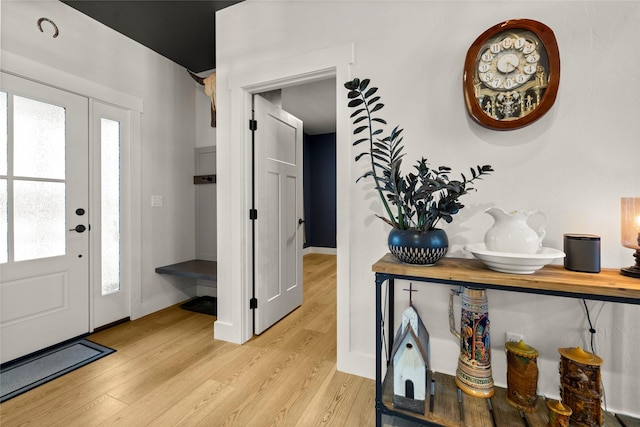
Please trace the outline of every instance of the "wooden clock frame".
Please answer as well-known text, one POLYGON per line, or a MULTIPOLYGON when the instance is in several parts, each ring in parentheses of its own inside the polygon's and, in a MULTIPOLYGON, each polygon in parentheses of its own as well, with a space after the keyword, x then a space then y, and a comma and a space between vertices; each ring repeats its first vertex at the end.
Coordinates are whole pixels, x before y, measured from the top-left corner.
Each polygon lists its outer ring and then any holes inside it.
POLYGON ((560 74, 560 62, 558 46, 554 33, 549 27, 537 21, 526 19, 515 19, 503 22, 488 29, 475 40, 467 52, 463 75, 463 90, 468 113, 474 121, 487 128, 498 130, 508 130, 517 129, 529 125, 544 115, 554 104, 558 90, 560 74), (548 78, 546 88, 538 106, 532 111, 523 117, 507 120, 499 120, 490 116, 483 111, 477 100, 474 85, 474 79, 477 70, 481 48, 490 40, 504 32, 510 32, 514 30, 522 30, 529 31, 535 35, 542 44, 548 60, 548 78))

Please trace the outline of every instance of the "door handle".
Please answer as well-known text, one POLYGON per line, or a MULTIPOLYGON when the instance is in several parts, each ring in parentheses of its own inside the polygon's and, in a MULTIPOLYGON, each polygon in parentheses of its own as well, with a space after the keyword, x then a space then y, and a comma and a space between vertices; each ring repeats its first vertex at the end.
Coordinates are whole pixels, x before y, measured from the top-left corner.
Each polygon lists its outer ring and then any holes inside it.
POLYGON ((68 231, 75 231, 79 233, 85 232, 87 228, 83 225, 82 224, 78 225, 74 228, 73 228, 68 231))
POLYGON ((304 220, 300 218, 298 221, 298 224, 301 225, 305 222, 304 220))

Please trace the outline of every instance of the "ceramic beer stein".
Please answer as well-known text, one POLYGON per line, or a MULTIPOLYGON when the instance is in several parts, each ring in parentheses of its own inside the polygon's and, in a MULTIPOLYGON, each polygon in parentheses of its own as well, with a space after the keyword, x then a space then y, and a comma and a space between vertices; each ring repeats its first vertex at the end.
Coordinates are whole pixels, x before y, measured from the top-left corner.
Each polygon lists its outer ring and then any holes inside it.
POLYGON ((539 353, 535 348, 531 347, 521 340, 517 343, 512 341, 505 343, 505 348, 507 352, 507 401, 513 406, 525 412, 532 412, 536 411, 537 399, 537 390, 538 370, 536 361, 539 353))
POLYGON ((460 352, 456 374, 456 384, 463 392, 476 397, 488 398, 493 396, 494 392, 491 365, 488 305, 486 290, 466 287, 462 287, 462 292, 451 289, 450 293, 449 308, 449 323, 451 333, 458 338, 460 345, 460 352), (460 332, 456 331, 453 310, 453 303, 454 295, 460 295, 461 292, 461 319, 460 332))

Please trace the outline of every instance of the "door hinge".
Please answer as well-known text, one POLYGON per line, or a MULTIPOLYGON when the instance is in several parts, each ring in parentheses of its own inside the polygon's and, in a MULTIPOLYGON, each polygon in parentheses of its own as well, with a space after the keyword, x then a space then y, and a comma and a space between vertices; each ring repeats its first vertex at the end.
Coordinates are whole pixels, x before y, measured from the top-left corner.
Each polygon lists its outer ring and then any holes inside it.
POLYGON ((255 298, 251 298, 250 301, 250 309, 257 309, 258 307, 258 300, 255 298))
POLYGON ((257 120, 251 119, 249 121, 249 129, 252 131, 256 131, 257 129, 257 120))
POLYGON ((257 220, 258 214, 257 209, 250 209, 250 220, 257 220))

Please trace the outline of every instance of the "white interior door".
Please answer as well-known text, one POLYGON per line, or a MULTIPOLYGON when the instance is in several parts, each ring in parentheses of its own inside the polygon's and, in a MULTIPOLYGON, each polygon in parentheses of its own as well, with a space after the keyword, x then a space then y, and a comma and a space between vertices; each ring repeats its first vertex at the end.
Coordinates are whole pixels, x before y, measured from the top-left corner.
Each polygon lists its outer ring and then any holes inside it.
POLYGON ((300 222, 302 218, 302 160, 303 126, 300 120, 256 94, 254 98, 254 116, 257 123, 257 129, 255 133, 255 200, 257 212, 255 239, 255 295, 257 299, 257 307, 255 311, 255 333, 259 334, 302 304, 303 296, 302 268, 303 228, 300 222))
POLYGON ((5 362, 88 332, 89 328, 88 119, 88 99, 73 94, 2 73, 0 77, 0 287, 0 359, 5 362))

